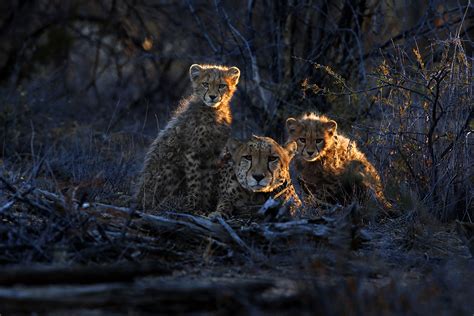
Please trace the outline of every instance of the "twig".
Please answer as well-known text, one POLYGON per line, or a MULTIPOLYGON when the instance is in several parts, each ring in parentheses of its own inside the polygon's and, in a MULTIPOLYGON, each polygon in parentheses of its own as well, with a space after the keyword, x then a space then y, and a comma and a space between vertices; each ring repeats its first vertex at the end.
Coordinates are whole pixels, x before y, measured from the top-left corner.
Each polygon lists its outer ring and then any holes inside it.
POLYGON ((271 114, 268 107, 269 103, 264 90, 261 83, 262 81, 261 79, 256 55, 253 52, 249 42, 238 30, 231 22, 229 17, 226 11, 222 6, 220 0, 215 0, 215 5, 219 14, 219 7, 225 21, 232 33, 240 39, 244 46, 250 60, 250 64, 252 72, 252 77, 254 84, 258 91, 262 102, 263 102, 263 108, 267 114, 271 114))
POLYGON ((2 206, 0 208, 0 214, 8 210, 14 205, 15 201, 16 200, 11 200, 9 201, 2 206))
POLYGON ((203 32, 203 35, 206 40, 210 46, 215 55, 216 54, 218 53, 218 49, 212 41, 209 35, 200 18, 197 14, 195 9, 190 0, 186 0, 187 3, 190 11, 195 20, 197 24, 199 29, 203 32))
POLYGON ((250 254, 254 254, 253 253, 252 249, 248 247, 245 243, 238 235, 226 222, 221 216, 217 216, 216 218, 217 220, 224 228, 229 234, 234 241, 244 250, 250 254))

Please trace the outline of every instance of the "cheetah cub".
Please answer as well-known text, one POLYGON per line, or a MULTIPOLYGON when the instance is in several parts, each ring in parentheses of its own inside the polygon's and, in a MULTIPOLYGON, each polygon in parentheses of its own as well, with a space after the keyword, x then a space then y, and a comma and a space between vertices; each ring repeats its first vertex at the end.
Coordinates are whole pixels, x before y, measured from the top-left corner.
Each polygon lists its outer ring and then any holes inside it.
POLYGON ((296 141, 298 146, 298 153, 294 164, 299 181, 304 192, 317 199, 331 203, 348 203, 355 197, 361 201, 365 201, 371 192, 384 207, 390 207, 383 194, 379 174, 373 166, 356 146, 355 142, 337 133, 337 123, 324 116, 320 116, 313 113, 306 113, 297 118, 287 118, 286 125, 289 136, 288 141, 296 141))
POLYGON ((236 67, 226 67, 222 66, 193 64, 189 70, 193 91, 190 97, 181 102, 181 105, 167 125, 158 135, 152 144, 146 156, 137 198, 139 205, 146 209, 158 209, 181 195, 186 195, 186 208, 211 208, 210 194, 217 161, 229 137, 232 118, 229 104, 239 80, 240 70, 236 67))
POLYGON ((260 207, 271 197, 284 203, 290 202, 290 212, 294 215, 296 209, 301 203, 291 182, 289 171, 289 164, 296 152, 296 142, 290 142, 284 148, 271 138, 254 136, 249 141, 241 142, 233 139, 229 140, 227 147, 230 157, 220 169, 219 198, 216 210, 213 215, 221 214, 229 215, 234 211, 241 215, 260 207))

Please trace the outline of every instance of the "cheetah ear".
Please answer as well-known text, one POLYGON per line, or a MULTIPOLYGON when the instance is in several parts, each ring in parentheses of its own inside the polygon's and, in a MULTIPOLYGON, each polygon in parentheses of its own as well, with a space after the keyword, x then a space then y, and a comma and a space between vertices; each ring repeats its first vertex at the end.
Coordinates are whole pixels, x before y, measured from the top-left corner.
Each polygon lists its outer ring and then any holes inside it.
POLYGON ((227 70, 227 75, 229 79, 231 84, 235 86, 236 84, 237 86, 240 76, 240 72, 239 68, 235 67, 232 67, 227 70))
POLYGON ((299 122, 294 118, 291 118, 291 117, 286 120, 286 126, 287 130, 290 135, 293 135, 299 126, 299 122))
POLYGON ((284 147, 288 154, 290 158, 290 160, 294 157, 297 151, 297 143, 293 141, 286 143, 284 147))
POLYGON ((325 126, 326 128, 331 135, 335 134, 335 133, 337 129, 337 123, 335 121, 331 120, 327 122, 326 121, 325 126))
POLYGON ((233 155, 236 151, 242 144, 239 140, 231 138, 227 141, 226 148, 226 150, 231 154, 233 155))
POLYGON ((202 70, 202 68, 201 66, 197 64, 194 64, 190 66, 189 71, 191 81, 193 81, 194 82, 199 76, 202 70))

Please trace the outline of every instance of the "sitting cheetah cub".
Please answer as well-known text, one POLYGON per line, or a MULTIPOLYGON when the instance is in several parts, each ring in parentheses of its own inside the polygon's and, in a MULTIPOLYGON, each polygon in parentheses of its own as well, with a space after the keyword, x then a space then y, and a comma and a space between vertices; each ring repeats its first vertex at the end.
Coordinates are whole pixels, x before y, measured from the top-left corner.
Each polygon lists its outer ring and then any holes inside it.
POLYGON ((367 198, 367 194, 371 192, 375 195, 376 199, 386 207, 390 207, 383 194, 379 175, 374 167, 357 147, 355 142, 337 133, 337 123, 324 116, 319 116, 313 113, 307 113, 297 118, 287 118, 286 125, 289 136, 288 141, 296 141, 298 145, 298 153, 294 165, 303 191, 325 202, 334 203, 346 203, 351 201, 354 196, 358 199, 363 201, 367 198))
POLYGON ((216 210, 212 215, 215 216, 219 214, 228 215, 235 211, 239 214, 243 214, 261 206, 271 197, 278 200, 291 203, 290 212, 294 215, 296 209, 301 203, 291 182, 289 171, 289 164, 295 153, 297 145, 293 142, 288 143, 284 148, 271 138, 254 136, 244 143, 230 138, 227 148, 230 154, 230 158, 225 163, 220 170, 219 199, 216 210))
POLYGON ((158 209, 172 199, 184 194, 187 199, 186 208, 207 208, 211 207, 210 197, 213 175, 219 156, 229 137, 232 118, 229 104, 238 83, 240 72, 237 67, 227 67, 211 65, 201 65, 193 64, 189 70, 193 93, 188 99, 184 100, 174 116, 153 142, 146 156, 137 198, 139 205, 145 209, 158 209))

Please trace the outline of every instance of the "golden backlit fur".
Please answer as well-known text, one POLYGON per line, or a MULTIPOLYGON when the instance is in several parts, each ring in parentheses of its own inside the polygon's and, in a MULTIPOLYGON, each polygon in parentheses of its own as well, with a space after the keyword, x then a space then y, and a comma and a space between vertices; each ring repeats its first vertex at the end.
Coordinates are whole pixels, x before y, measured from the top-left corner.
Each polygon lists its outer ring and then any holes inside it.
POLYGON ((360 199, 366 199, 368 194, 373 193, 379 202, 386 206, 391 206, 384 197, 378 172, 357 147, 355 142, 337 133, 337 123, 324 116, 313 113, 306 113, 297 118, 288 118, 286 124, 289 136, 288 141, 295 141, 298 145, 298 153, 295 159, 295 168, 302 187, 305 192, 313 195, 317 199, 327 202, 334 202, 345 203, 356 197, 360 199))
POLYGON ((219 196, 219 201, 217 207, 217 213, 229 214, 233 211, 241 212, 253 207, 260 207, 267 199, 271 197, 279 199, 283 202, 292 202, 290 209, 294 214, 295 209, 302 204, 295 192, 290 178, 289 169, 290 162, 296 152, 296 143, 292 142, 288 143, 285 147, 281 146, 271 138, 254 136, 247 141, 243 142, 230 139, 227 147, 231 157, 221 169, 220 175, 219 196))
POLYGON ((225 145, 229 136, 232 118, 229 103, 235 91, 240 74, 239 68, 210 65, 200 65, 194 64, 188 69, 193 89, 193 93, 188 99, 184 100, 174 116, 153 142, 146 156, 137 198, 139 205, 145 209, 156 209, 163 205, 169 200, 184 195, 186 199, 185 206, 190 209, 200 208, 207 209, 211 207, 211 193, 219 156, 225 145))
POLYGON ((219 107, 220 104, 228 104, 236 88, 240 75, 240 70, 236 67, 227 68, 229 67, 213 65, 199 65, 195 64, 190 67, 190 71, 189 69, 192 84, 194 96, 201 98, 204 104, 211 107, 219 107))

